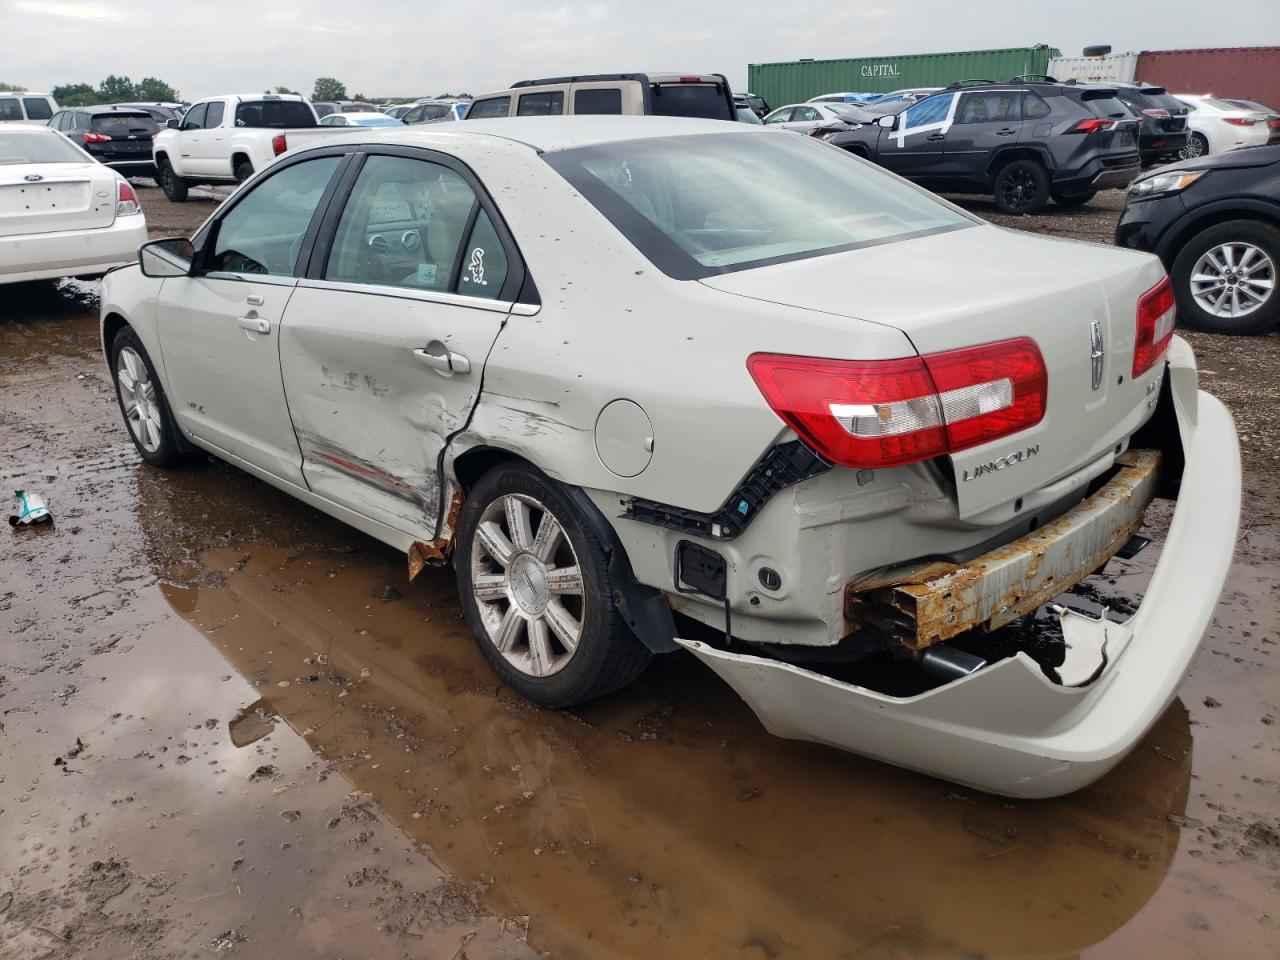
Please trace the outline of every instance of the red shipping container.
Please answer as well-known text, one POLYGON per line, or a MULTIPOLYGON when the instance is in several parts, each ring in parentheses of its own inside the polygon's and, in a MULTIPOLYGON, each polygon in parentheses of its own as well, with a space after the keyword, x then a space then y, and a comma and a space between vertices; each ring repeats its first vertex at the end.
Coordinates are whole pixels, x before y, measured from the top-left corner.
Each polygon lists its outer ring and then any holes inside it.
POLYGON ((1136 80, 1166 87, 1171 93, 1210 94, 1222 98, 1246 99, 1259 102, 1275 110, 1280 110, 1280 46, 1213 48, 1142 52, 1137 61, 1136 80))

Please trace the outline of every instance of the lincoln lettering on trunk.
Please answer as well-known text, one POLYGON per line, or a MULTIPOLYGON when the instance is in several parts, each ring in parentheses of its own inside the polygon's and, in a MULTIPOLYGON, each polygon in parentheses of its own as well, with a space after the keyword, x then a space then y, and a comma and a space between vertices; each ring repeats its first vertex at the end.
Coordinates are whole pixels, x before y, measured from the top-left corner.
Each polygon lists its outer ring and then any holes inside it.
POLYGON ((1039 443, 1026 448, 977 466, 971 468, 964 468, 962 475, 962 481, 967 482, 992 472, 996 472, 1036 456, 1039 452, 1039 443))

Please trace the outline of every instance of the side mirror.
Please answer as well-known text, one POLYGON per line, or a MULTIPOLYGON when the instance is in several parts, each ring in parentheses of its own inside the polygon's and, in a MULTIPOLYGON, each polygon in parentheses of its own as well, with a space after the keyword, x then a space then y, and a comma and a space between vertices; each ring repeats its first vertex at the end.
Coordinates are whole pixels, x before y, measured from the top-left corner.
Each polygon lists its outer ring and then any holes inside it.
POLYGON ((174 118, 171 118, 166 121, 166 128, 175 130, 180 128, 180 123, 178 119, 174 118))
POLYGON ((140 246, 138 252, 140 269, 144 276, 155 278, 166 278, 186 276, 190 275, 195 254, 192 242, 186 238, 166 238, 147 242, 140 246))
POLYGON ((896 126, 897 117, 892 115, 888 115, 879 118, 877 122, 878 126, 885 129, 892 129, 896 126))

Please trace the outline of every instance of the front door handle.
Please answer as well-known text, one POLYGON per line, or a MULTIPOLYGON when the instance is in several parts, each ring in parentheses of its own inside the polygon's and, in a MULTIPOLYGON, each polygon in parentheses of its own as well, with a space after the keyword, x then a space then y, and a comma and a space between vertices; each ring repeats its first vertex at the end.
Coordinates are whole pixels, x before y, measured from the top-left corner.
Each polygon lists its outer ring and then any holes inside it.
POLYGON ((936 142, 945 140, 945 134, 935 133, 926 138, 926 140, 932 142, 936 142))
POLYGON ((471 368, 469 360, 465 355, 449 351, 441 341, 433 341, 425 348, 417 348, 412 351, 417 360, 441 374, 447 376, 455 374, 464 375, 469 373, 471 368))
POLYGON ((238 318, 239 326, 248 331, 260 334, 269 334, 271 331, 271 325, 269 320, 255 316, 245 316, 238 318))
POLYGON ((1017 131, 1014 129, 1007 128, 997 131, 996 134, 998 136, 1006 136, 1015 134, 1017 131))

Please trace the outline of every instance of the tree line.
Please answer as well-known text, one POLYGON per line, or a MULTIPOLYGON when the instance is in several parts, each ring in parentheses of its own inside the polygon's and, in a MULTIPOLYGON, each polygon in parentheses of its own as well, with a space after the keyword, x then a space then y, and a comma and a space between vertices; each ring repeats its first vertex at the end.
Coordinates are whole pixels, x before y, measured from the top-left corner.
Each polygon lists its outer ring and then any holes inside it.
POLYGON ((87 83, 73 83, 56 86, 49 92, 60 106, 87 106, 99 104, 130 102, 180 102, 179 92, 158 78, 147 77, 135 84, 128 76, 109 75, 95 87, 87 83))

